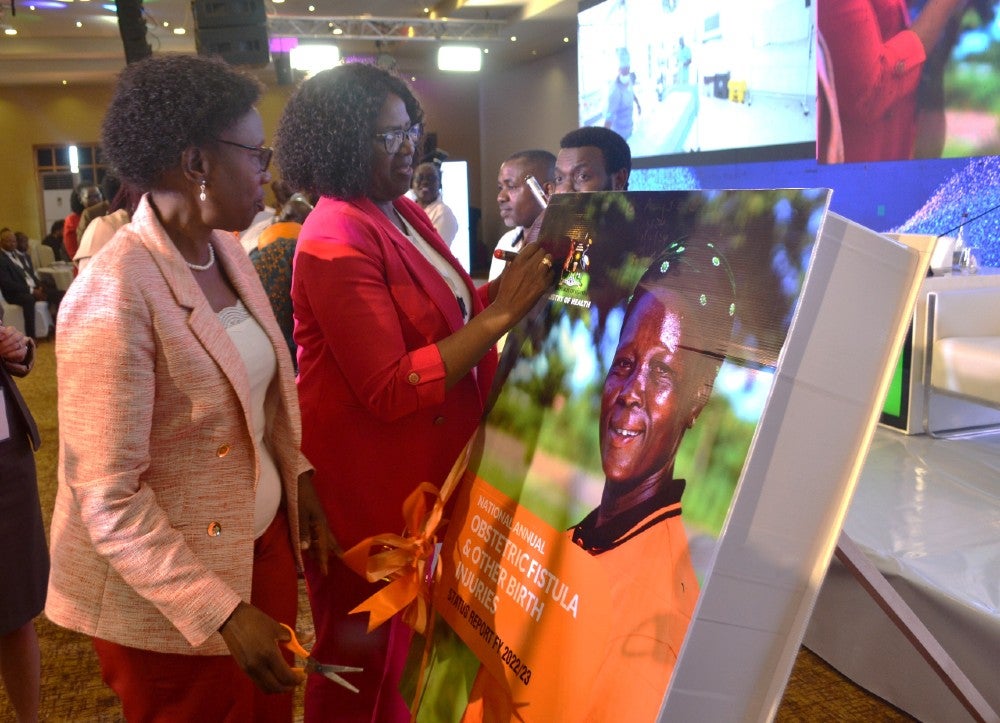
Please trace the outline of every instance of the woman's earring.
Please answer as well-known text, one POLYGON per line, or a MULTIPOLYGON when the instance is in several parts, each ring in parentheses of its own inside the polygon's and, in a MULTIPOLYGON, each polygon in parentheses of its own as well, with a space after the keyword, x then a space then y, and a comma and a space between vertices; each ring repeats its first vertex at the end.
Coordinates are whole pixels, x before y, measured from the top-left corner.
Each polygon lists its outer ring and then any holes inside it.
POLYGON ((200 191, 199 198, 201 202, 205 202, 207 200, 206 189, 206 181, 202 178, 200 185, 200 191))

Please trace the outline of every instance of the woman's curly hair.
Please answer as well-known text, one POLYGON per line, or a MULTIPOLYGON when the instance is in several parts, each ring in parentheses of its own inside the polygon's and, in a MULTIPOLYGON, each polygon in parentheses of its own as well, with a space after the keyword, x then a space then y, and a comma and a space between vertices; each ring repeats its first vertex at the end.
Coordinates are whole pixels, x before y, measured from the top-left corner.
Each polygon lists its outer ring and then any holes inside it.
POLYGON ((412 125, 423 121, 423 112, 418 101, 403 80, 376 66, 352 62, 324 71, 305 81, 295 92, 287 104, 279 124, 275 140, 276 158, 282 177, 294 187, 308 192, 348 199, 368 195, 372 186, 375 122, 385 100, 391 93, 402 99, 412 125))
POLYGON ((106 162, 124 182, 144 192, 156 185, 164 172, 178 164, 184 149, 206 143, 216 138, 253 108, 261 94, 261 85, 258 81, 217 59, 186 55, 165 55, 151 57, 127 66, 119 76, 115 91, 102 124, 102 148, 106 162))

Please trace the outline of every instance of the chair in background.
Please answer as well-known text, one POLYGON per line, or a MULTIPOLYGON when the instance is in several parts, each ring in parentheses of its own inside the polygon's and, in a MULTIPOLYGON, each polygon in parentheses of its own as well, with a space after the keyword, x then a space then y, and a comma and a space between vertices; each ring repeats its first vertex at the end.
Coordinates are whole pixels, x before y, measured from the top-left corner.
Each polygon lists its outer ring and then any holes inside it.
MULTIPOLYGON (((54 323, 47 301, 35 301, 35 331, 37 338, 47 338, 54 323)), ((10 304, 0 295, 0 303, 2 303, 4 314, 4 325, 13 326, 21 332, 25 333, 24 317, 23 308, 18 305, 10 304)))
POLYGON ((30 243, 31 256, 36 270, 43 267, 50 267, 55 261, 55 256, 54 251, 50 247, 35 240, 31 240, 30 243))
POLYGON ((924 431, 933 436, 949 438, 967 436, 1000 430, 1000 424, 983 424, 943 427, 935 422, 932 401, 934 394, 947 395, 1000 410, 1000 287, 985 287, 932 292, 928 297, 926 351, 924 370, 924 431))
POLYGON ((0 302, 3 308, 3 324, 7 326, 12 326, 17 329, 23 334, 24 332, 24 319, 23 310, 21 306, 8 303, 4 297, 0 296, 0 302))

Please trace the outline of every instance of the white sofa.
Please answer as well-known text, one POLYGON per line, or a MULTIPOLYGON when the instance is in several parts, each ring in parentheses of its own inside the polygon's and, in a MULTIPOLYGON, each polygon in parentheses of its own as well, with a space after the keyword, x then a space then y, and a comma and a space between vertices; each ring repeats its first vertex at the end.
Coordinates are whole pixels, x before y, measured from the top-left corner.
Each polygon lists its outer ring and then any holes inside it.
POLYGON ((925 399, 924 410, 924 430, 934 436, 959 436, 1000 429, 1000 425, 946 425, 935 419, 933 401, 934 395, 948 395, 1000 410, 1000 288, 988 287, 939 291, 928 294, 927 329, 927 343, 925 349, 924 380, 925 399))

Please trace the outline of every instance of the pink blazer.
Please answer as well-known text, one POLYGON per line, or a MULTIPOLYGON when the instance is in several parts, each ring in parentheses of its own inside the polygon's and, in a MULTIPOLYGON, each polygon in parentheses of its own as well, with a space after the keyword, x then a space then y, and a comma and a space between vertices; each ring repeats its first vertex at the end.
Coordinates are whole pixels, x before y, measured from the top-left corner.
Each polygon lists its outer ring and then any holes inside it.
MULTIPOLYGON (((60 428, 59 485, 51 529, 52 563, 46 613, 53 622, 95 637, 139 648, 185 654, 225 654, 229 651, 216 631, 239 600, 250 600, 253 547, 254 492, 261 465, 251 430, 249 384, 240 355, 144 197, 133 218, 76 279, 61 304, 56 345, 60 428)), ((277 357, 279 370, 267 394, 269 447, 281 474, 294 548, 298 556, 297 476, 309 466, 300 450, 300 424, 291 361, 254 267, 231 234, 216 232, 213 241, 217 258, 240 298, 268 335, 277 357)))

